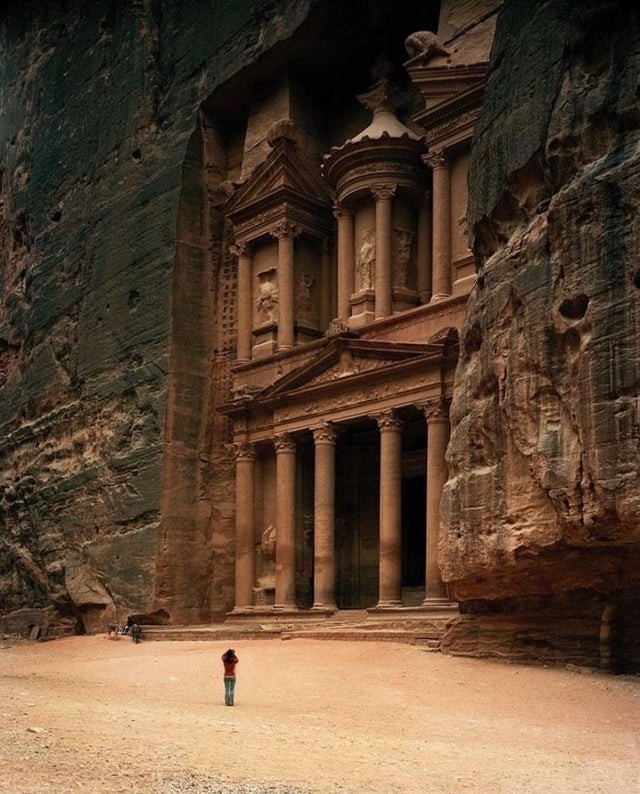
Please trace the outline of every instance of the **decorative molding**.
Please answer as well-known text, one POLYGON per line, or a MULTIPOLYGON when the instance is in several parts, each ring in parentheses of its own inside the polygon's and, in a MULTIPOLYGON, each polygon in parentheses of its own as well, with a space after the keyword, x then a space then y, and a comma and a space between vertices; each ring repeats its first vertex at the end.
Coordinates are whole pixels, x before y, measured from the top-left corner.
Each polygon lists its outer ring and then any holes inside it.
POLYGON ((233 453, 236 461, 255 461, 257 458, 257 451, 254 443, 250 442, 240 442, 232 444, 233 453))
POLYGON ((395 196, 397 188, 397 185, 372 185, 370 189, 376 201, 389 200, 395 196))
POLYGON ((299 225, 286 220, 281 222, 276 226, 269 230, 269 234, 273 237, 278 239, 283 238, 297 238, 302 232, 302 227, 299 225))
POLYGON ((401 420, 398 418, 395 409, 390 409, 392 410, 385 411, 378 414, 374 417, 378 425, 379 430, 381 433, 388 432, 401 432, 403 424, 401 420))
POLYGON ((449 407, 450 401, 441 396, 430 399, 421 405, 422 410, 428 423, 430 422, 443 421, 448 421, 449 415, 449 407))
POLYGON ((273 442, 276 454, 289 453, 295 453, 297 448, 297 444, 291 433, 284 433, 276 434, 273 439, 273 442))
POLYGON ((326 444, 335 445, 337 436, 337 431, 335 425, 330 422, 326 422, 311 428, 315 445, 326 444))

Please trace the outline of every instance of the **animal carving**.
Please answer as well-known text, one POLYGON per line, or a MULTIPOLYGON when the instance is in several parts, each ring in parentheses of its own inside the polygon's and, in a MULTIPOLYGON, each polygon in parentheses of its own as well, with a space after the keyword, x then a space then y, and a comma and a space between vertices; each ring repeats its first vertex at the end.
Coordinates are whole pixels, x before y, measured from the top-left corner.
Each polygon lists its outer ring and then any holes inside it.
POLYGON ((413 58, 423 54, 427 59, 437 55, 449 56, 449 53, 440 42, 436 34, 430 31, 419 31, 408 36, 404 43, 409 58, 413 58))

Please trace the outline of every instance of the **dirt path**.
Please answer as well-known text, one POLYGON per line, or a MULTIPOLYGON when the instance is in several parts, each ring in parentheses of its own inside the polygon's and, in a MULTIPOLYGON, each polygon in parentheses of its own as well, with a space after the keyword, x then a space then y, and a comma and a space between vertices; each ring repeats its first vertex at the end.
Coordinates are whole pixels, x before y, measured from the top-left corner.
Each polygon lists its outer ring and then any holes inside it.
POLYGON ((115 641, 99 636, 11 646, 0 649, 0 791, 7 792, 311 792, 590 792, 640 792, 640 680, 552 669, 530 668, 448 657, 400 644, 265 640, 235 643, 239 664, 235 708, 224 707, 220 655, 226 648, 209 642, 147 642, 136 646, 126 638, 115 641))

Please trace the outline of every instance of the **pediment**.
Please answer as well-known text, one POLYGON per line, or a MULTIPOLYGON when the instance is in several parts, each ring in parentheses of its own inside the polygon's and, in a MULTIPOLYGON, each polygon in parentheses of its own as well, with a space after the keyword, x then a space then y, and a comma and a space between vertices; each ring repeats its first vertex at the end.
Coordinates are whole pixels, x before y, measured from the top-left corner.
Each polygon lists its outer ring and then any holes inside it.
MULTIPOLYGON (((486 79, 487 63, 476 63, 478 64, 451 66, 415 66, 408 69, 413 83, 418 89, 425 100, 427 114, 433 112, 438 106, 449 104, 455 99, 462 95, 473 96, 483 87, 486 79)), ((418 115, 423 116, 424 112, 418 115)))
POLYGON ((294 399, 313 391, 348 389, 362 383, 361 388, 365 388, 377 378, 387 378, 414 366, 439 365, 442 360, 444 343, 397 343, 355 339, 342 335, 333 339, 325 349, 304 365, 282 377, 258 396, 258 402, 269 405, 294 399))
POLYGON ((299 154, 296 143, 285 138, 275 142, 273 150, 262 164, 258 166, 246 183, 238 189, 227 207, 227 213, 232 220, 239 220, 255 212, 259 206, 271 205, 277 202, 286 202, 295 204, 297 199, 305 205, 314 204, 327 210, 333 199, 328 186, 321 176, 319 164, 307 160, 299 154))

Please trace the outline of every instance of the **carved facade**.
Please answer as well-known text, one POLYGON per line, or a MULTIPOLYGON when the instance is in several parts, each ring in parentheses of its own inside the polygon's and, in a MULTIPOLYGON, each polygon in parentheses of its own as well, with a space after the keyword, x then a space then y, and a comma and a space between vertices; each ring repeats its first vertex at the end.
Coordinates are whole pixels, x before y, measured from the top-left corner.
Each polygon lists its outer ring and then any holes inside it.
MULTIPOLYGON (((478 113, 485 62, 452 67, 449 52, 433 33, 420 32, 408 38, 403 90, 393 81, 391 64, 377 64, 373 87, 357 96, 370 121, 350 105, 346 128, 357 131, 328 139, 315 116, 305 115, 289 74, 283 84, 290 110, 273 123, 265 137, 261 161, 248 168, 246 150, 236 179, 227 172, 226 193, 211 189, 221 213, 235 277, 237 327, 231 397, 219 410, 229 419, 235 457, 235 558, 234 615, 311 609, 325 613, 347 608, 396 609, 450 605, 438 568, 439 502, 447 471, 448 411, 466 298, 475 276, 463 226, 454 222, 466 214, 466 165, 473 125, 469 112, 478 113)), ((277 112, 279 97, 276 92, 264 101, 271 117, 277 112)))

